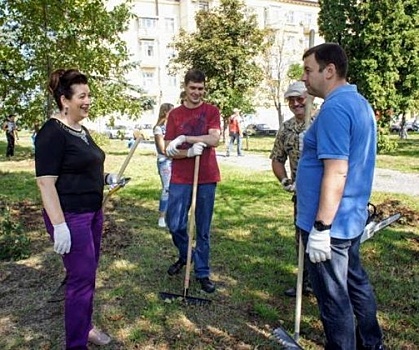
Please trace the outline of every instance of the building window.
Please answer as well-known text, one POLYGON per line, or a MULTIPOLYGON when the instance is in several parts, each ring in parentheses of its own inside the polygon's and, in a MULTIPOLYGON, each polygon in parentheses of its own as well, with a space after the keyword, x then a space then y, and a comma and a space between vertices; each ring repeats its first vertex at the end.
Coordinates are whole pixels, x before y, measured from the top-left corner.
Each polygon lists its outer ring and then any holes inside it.
POLYGON ((169 75, 168 78, 168 82, 170 87, 177 87, 178 85, 177 78, 178 77, 174 76, 169 75))
POLYGON ((155 18, 140 17, 139 20, 139 28, 141 29, 152 30, 157 28, 157 19, 155 18))
POLYGON ((147 71, 142 73, 142 87, 145 88, 152 88, 154 85, 154 72, 147 71))
POLYGON ((294 24, 295 22, 295 20, 294 11, 288 11, 286 15, 286 19, 287 23, 294 24))
POLYGON ((155 55, 155 44, 154 40, 140 40, 140 47, 141 57, 146 58, 154 57, 155 55))
POLYGON ((164 20, 165 32, 170 33, 174 33, 175 31, 175 23, 174 18, 165 18, 164 20))
POLYGON ((198 10, 203 11, 208 11, 209 9, 209 1, 202 0, 198 0, 198 10))

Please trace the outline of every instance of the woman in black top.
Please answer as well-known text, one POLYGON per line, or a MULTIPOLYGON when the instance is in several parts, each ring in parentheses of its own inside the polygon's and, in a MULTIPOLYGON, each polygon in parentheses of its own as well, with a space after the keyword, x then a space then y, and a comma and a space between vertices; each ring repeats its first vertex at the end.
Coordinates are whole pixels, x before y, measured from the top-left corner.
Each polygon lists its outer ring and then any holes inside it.
POLYGON ((65 319, 66 339, 66 349, 87 349, 87 341, 103 346, 111 341, 109 336, 93 327, 92 322, 92 313, 96 271, 98 265, 103 221, 102 206, 104 183, 111 184, 117 177, 113 174, 107 174, 104 178, 104 166, 105 154, 95 143, 87 130, 79 123, 88 116, 91 99, 87 77, 76 69, 67 70, 59 69, 51 74, 49 88, 59 108, 59 113, 48 120, 39 131, 35 140, 35 160, 37 183, 40 190, 44 207, 43 214, 47 230, 54 242, 54 251, 61 254, 66 271, 65 319))

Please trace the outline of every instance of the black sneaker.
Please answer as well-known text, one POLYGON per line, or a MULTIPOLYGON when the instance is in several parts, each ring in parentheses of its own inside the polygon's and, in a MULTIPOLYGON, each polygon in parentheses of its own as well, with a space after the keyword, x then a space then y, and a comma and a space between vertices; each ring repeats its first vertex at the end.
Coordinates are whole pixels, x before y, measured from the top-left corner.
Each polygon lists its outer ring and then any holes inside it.
MULTIPOLYGON (((296 289, 297 288, 293 287, 289 289, 287 289, 284 293, 285 295, 289 297, 296 297, 296 289)), ((305 295, 307 296, 313 293, 313 289, 310 287, 307 286, 303 288, 303 295, 305 295)))
POLYGON ((205 278, 199 278, 195 279, 201 284, 201 289, 207 293, 212 293, 214 292, 216 288, 214 283, 207 277, 203 277, 205 278))
POLYGON ((180 259, 178 259, 175 263, 171 265, 167 271, 167 273, 171 276, 175 275, 180 273, 182 269, 186 264, 187 263, 180 259))

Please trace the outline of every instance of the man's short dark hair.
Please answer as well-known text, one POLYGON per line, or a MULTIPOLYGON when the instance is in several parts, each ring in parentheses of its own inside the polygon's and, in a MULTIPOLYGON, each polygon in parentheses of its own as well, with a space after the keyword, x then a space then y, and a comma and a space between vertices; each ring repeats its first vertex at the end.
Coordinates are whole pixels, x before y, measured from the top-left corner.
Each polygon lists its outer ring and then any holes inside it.
POLYGON ((319 64, 320 70, 318 71, 322 72, 325 69, 327 65, 331 64, 335 65, 338 77, 342 78, 346 78, 348 69, 348 60, 347 56, 345 52, 341 46, 335 43, 324 43, 313 47, 309 49, 304 53, 303 58, 304 59, 313 54, 317 63, 319 64))
POLYGON ((189 82, 201 83, 205 83, 206 78, 204 73, 202 71, 193 68, 193 69, 188 70, 186 74, 185 73, 184 83, 185 87, 189 82))

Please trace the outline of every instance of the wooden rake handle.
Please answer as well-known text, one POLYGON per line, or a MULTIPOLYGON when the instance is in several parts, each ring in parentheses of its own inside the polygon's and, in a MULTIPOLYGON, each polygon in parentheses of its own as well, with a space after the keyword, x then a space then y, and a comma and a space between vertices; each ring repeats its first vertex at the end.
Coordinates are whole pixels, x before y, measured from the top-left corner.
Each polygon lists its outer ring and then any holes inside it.
POLYGON ((190 278, 191 267, 192 249, 193 238, 195 229, 195 215, 197 192, 198 182, 200 161, 200 157, 199 155, 195 157, 194 173, 193 178, 192 198, 191 201, 190 213, 188 225, 188 246, 186 266, 185 274, 184 287, 184 292, 183 296, 186 297, 188 293, 190 278))
MULTIPOLYGON (((119 181, 123 175, 125 170, 129 163, 137 147, 141 140, 141 138, 137 137, 134 143, 131 147, 129 152, 117 175, 117 182, 119 182, 119 181)), ((115 192, 108 191, 108 192, 105 196, 102 202, 102 209, 104 209, 108 200, 110 199, 111 194, 115 192)))

